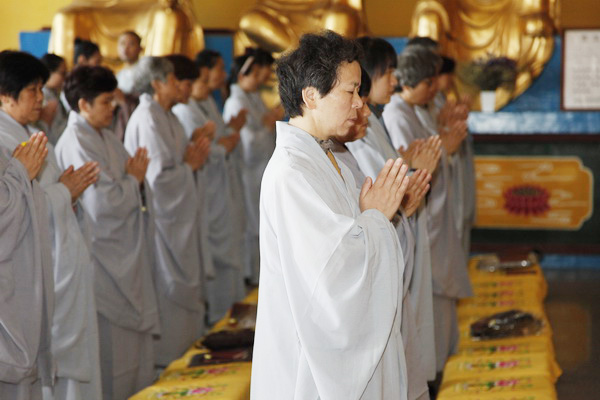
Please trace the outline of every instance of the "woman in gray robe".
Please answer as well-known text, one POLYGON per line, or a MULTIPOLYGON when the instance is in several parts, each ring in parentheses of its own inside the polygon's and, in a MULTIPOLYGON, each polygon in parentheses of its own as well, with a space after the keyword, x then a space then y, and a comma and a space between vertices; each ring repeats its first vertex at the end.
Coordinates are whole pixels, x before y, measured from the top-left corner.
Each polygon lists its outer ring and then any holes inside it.
POLYGON ((246 274, 252 284, 258 285, 259 267, 259 207, 260 185, 265 168, 275 148, 275 114, 268 109, 262 100, 259 91, 261 66, 258 50, 248 49, 244 55, 235 58, 230 78, 230 95, 225 102, 223 114, 223 118, 227 123, 242 110, 247 110, 246 122, 240 131, 241 143, 241 158, 242 168, 241 175, 244 191, 246 219, 246 257, 245 262, 246 274))
MULTIPOLYGON (((444 151, 439 165, 433 175, 431 189, 426 208, 428 216, 427 230, 430 241, 430 248, 432 275, 433 303, 436 350, 436 370, 441 373, 448 357, 455 352, 458 341, 458 330, 456 316, 456 299, 471 296, 471 289, 466 266, 467 261, 463 246, 457 231, 453 206, 451 173, 449 155, 444 151)), ((435 78, 440 57, 426 50, 421 51, 412 50, 401 54, 398 60, 398 69, 401 92, 392 96, 391 102, 384 107, 383 118, 394 148, 410 148, 412 142, 418 139, 428 139, 432 134, 417 116, 416 106, 427 104, 436 93, 435 78)))
POLYGON ((82 213, 81 224, 88 240, 94 264, 94 287, 98 311, 102 380, 105 399, 125 399, 153 381, 153 334, 158 334, 158 312, 152 276, 152 253, 147 234, 152 231, 152 222, 143 202, 141 190, 148 161, 143 148, 137 151, 135 157, 130 157, 120 141, 107 127, 111 123, 113 110, 112 101, 117 82, 111 71, 102 67, 83 67, 77 69, 66 79, 65 94, 72 108, 67 126, 55 149, 60 165, 78 167, 92 160, 98 163, 100 170, 99 178, 96 184, 87 189, 80 199, 82 213))
POLYGON ((0 312, 0 399, 37 400, 42 398, 42 384, 51 385, 53 379, 50 334, 53 306, 53 288, 51 254, 48 232, 49 225, 44 194, 35 179, 41 168, 47 154, 45 137, 42 133, 32 135, 29 141, 13 150, 0 145, 0 301, 2 305, 0 312))
POLYGON ((231 294, 235 291, 226 289, 233 287, 233 283, 238 271, 230 258, 234 248, 233 221, 229 203, 229 179, 226 161, 226 148, 219 144, 215 135, 216 125, 202 105, 202 101, 206 100, 210 95, 208 84, 209 66, 200 58, 201 63, 196 61, 201 76, 193 83, 191 96, 188 102, 184 104, 180 103, 173 107, 173 112, 177 117, 184 128, 186 136, 190 139, 197 135, 203 135, 211 139, 210 153, 205 166, 196 172, 196 179, 198 186, 202 185, 204 197, 202 226, 206 234, 207 245, 213 268, 207 272, 207 280, 206 285, 208 297, 209 321, 213 322, 222 317, 221 310, 232 303, 231 294), (214 292, 215 287, 221 288, 220 292, 214 292))
POLYGON ((147 169, 145 190, 154 215, 156 229, 153 236, 153 245, 155 249, 154 279, 157 291, 161 333, 160 339, 156 344, 156 365, 165 366, 184 352, 204 332, 204 296, 202 292, 202 271, 198 232, 198 201, 194 171, 199 169, 206 160, 208 149, 200 147, 195 141, 189 142, 181 125, 171 110, 179 98, 179 91, 173 71, 173 66, 167 59, 158 57, 144 57, 137 63, 135 88, 141 93, 139 105, 132 115, 126 129, 124 144, 129 153, 134 154, 140 146, 146 148, 150 161, 147 169))
MULTIPOLYGON (((70 168, 63 172, 57 162, 53 147, 48 143, 48 157, 37 179, 45 194, 50 225, 50 237, 52 241, 52 261, 54 269, 54 284, 55 308, 52 324, 52 351, 57 367, 56 375, 57 379, 53 392, 48 391, 47 399, 101 399, 98 345, 98 332, 93 291, 93 267, 90 255, 73 210, 73 205, 84 190, 97 179, 97 167, 95 163, 87 163, 77 170, 70 168)), ((40 61, 26 53, 5 51, 0 54, 0 68, 4 77, 10 77, 10 82, 0 82, 0 91, 4 93, 0 114, 0 144, 12 148, 28 140, 32 132, 27 124, 34 122, 39 116, 43 97, 41 89, 48 72, 40 61), (20 90, 14 87, 21 84, 20 90)))
MULTIPOLYGON (((472 135, 467 133, 466 137, 462 142, 456 154, 459 161, 456 166, 458 178, 455 185, 455 191, 458 195, 459 200, 455 202, 458 216, 457 220, 462 224, 459 229, 466 254, 470 253, 470 239, 471 229, 475 221, 476 196, 473 139, 472 135)), ((440 114, 446 114, 445 123, 447 129, 457 122, 463 121, 465 126, 470 108, 470 99, 466 97, 457 102, 447 102, 446 94, 452 90, 455 67, 455 61, 451 58, 442 55, 443 62, 438 79, 438 92, 430 106, 434 120, 440 124, 440 114)))
MULTIPOLYGON (((245 233, 246 219, 244 193, 242 183, 242 171, 240 141, 240 131, 246 120, 246 110, 240 111, 236 117, 230 119, 229 124, 225 122, 213 96, 209 95, 204 99, 196 103, 207 117, 216 124, 214 151, 223 154, 225 161, 227 185, 226 201, 231 220, 230 252, 225 256, 224 263, 215 263, 215 279, 208 282, 208 286, 209 322, 213 323, 222 318, 233 303, 242 299, 246 292, 244 282, 244 263, 246 251, 245 233)), ((219 53, 209 50, 205 50, 197 55, 197 64, 209 66, 208 86, 210 91, 222 89, 225 84, 226 74, 224 68, 224 62, 219 53)))
MULTIPOLYGON (((198 207, 198 247, 201 257, 202 293, 206 295, 206 287, 208 279, 213 279, 215 274, 210 248, 208 235, 209 225, 209 218, 206 211, 206 203, 208 187, 205 177, 205 171, 208 160, 208 156, 206 161, 201 167, 194 171, 195 183, 196 183, 198 207)), ((178 103, 171 109, 176 116, 175 110, 179 105, 184 106, 190 102, 194 84, 199 78, 199 71, 194 62, 186 56, 177 54, 165 57, 172 63, 174 69, 174 73, 179 90, 179 94, 178 103)), ((201 128, 189 135, 185 130, 186 135, 190 141, 202 142, 203 146, 207 148, 207 152, 210 154, 211 141, 214 134, 214 123, 211 127, 201 128)), ((202 301, 206 302, 205 297, 202 301)), ((182 125, 185 129, 183 122, 182 125)))

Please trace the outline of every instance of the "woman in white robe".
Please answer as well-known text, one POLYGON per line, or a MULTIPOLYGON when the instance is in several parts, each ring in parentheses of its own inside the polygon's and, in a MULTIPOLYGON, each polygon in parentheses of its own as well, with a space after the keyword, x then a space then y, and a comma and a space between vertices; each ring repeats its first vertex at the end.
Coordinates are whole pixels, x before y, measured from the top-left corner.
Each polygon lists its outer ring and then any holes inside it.
POLYGON ((98 181, 84 192, 80 200, 82 218, 81 225, 87 237, 93 259, 95 276, 94 285, 101 338, 100 347, 104 399, 121 399, 126 398, 152 382, 154 370, 153 335, 159 333, 158 312, 152 274, 152 251, 148 241, 153 228, 149 213, 144 208, 141 187, 147 163, 143 150, 138 150, 135 157, 130 157, 120 141, 107 127, 111 124, 113 111, 112 100, 117 83, 113 73, 103 67, 79 67, 68 77, 65 91, 72 108, 67 126, 56 147, 57 157, 61 165, 78 167, 90 161, 98 162, 100 172, 98 181))
MULTIPOLYGON (((434 174, 431 183, 431 191, 427 203, 427 230, 430 241, 430 250, 432 274, 433 305, 436 349, 436 369, 438 373, 442 371, 448 357, 455 352, 458 344, 458 330, 456 318, 456 299, 472 295, 466 266, 467 260, 457 230, 452 195, 452 178, 449 156, 443 150, 441 161, 434 174)), ((394 148, 409 148, 416 139, 428 139, 432 134, 418 117, 416 109, 419 105, 427 104, 436 93, 435 78, 437 71, 438 56, 425 50, 421 53, 412 50, 399 56, 399 79, 403 92, 393 95, 391 101, 384 109, 383 118, 394 148)))
POLYGON ((240 56, 235 59, 230 78, 233 82, 230 87, 230 95, 225 102, 223 114, 224 121, 228 122, 243 110, 247 110, 246 121, 240 132, 241 142, 242 168, 241 175, 244 191, 246 222, 246 257, 245 262, 246 274, 252 284, 258 284, 259 266, 259 207, 260 185, 263 173, 275 147, 275 119, 262 100, 258 90, 261 83, 260 78, 262 67, 253 51, 247 51, 245 55, 240 56))
POLYGON ((51 385, 53 378, 50 336, 53 307, 53 289, 51 253, 48 231, 49 223, 47 215, 45 196, 35 179, 41 168, 47 154, 46 145, 47 140, 43 134, 33 134, 28 142, 14 150, 0 145, 0 299, 2 306, 0 313, 0 398, 19 400, 42 400, 42 384, 51 385))
MULTIPOLYGON (((246 110, 241 111, 226 124, 214 98, 210 95, 203 100, 197 102, 196 104, 208 118, 216 124, 214 149, 215 155, 222 154, 225 160, 227 187, 225 198, 227 208, 231 221, 231 228, 229 240, 230 252, 223 258, 221 263, 215 263, 215 278, 208 282, 208 320, 211 324, 216 322, 224 316, 233 303, 244 298, 246 293, 244 278, 244 263, 246 251, 245 233, 246 219, 244 194, 242 182, 242 172, 240 141, 240 131, 246 120, 246 110)), ((209 66, 208 86, 210 91, 222 89, 225 84, 226 73, 224 69, 224 62, 219 53, 209 50, 205 50, 198 54, 196 60, 199 66, 209 66)), ((213 164, 211 168, 217 175, 222 173, 220 164, 213 164)), ((215 193, 214 200, 224 201, 220 198, 223 193, 215 193)), ((211 209, 218 206, 212 201, 211 209)))
MULTIPOLYGON (((69 168, 64 172, 58 165, 53 147, 48 143, 48 157, 37 179, 46 196, 52 244, 52 259, 54 270, 54 285, 55 307, 52 325, 52 351, 57 368, 53 395, 45 392, 45 398, 62 399, 101 399, 97 321, 93 287, 93 266, 85 240, 80 230, 72 205, 86 188, 97 179, 97 167, 95 163, 89 163, 76 170, 69 168)), ((1 68, 16 81, 25 85, 16 97, 3 96, 0 114, 0 144, 11 149, 28 140, 33 131, 26 126, 39 117, 43 96, 41 89, 45 78, 41 75, 26 83, 23 71, 46 70, 42 63, 29 54, 17 52, 2 52, 1 68)))
POLYGON ((173 72, 173 66, 167 59, 156 57, 145 57, 138 62, 136 86, 141 93, 140 103, 129 120, 125 135, 125 147, 132 155, 141 147, 146 148, 150 160, 146 176, 147 183, 145 189, 151 202, 156 227, 153 240, 155 251, 154 278, 158 300, 161 336, 156 345, 156 365, 165 366, 180 355, 204 332, 204 296, 202 292, 202 272, 198 233, 198 203, 194 171, 202 166, 206 158, 206 148, 202 148, 195 142, 189 142, 181 125, 171 110, 178 100, 179 92, 173 72))
POLYGON ((278 122, 276 149, 265 171, 261 191, 260 237, 261 257, 259 303, 253 360, 251 399, 301 399, 312 400, 349 399, 406 399, 406 367, 400 330, 403 263, 400 245, 390 220, 398 209, 408 182, 405 176, 407 168, 400 160, 388 161, 374 185, 367 179, 360 193, 349 169, 342 163, 338 164, 327 144, 332 137, 347 131, 354 123, 362 103, 357 93, 360 82, 360 67, 357 61, 359 50, 356 44, 330 31, 320 35, 304 35, 299 48, 278 61, 278 74, 283 103, 291 123, 278 122))

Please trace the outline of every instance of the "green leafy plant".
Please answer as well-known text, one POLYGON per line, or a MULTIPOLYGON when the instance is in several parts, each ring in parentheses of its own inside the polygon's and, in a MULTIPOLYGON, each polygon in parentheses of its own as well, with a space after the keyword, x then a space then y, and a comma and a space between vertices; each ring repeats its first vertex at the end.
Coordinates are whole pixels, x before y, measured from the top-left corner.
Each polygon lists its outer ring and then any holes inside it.
POLYGON ((480 58, 463 65, 460 69, 459 75, 462 80, 467 83, 480 88, 480 90, 489 90, 493 91, 502 86, 509 87, 514 87, 515 82, 518 71, 516 61, 506 57, 497 57, 489 54, 486 58, 480 58))

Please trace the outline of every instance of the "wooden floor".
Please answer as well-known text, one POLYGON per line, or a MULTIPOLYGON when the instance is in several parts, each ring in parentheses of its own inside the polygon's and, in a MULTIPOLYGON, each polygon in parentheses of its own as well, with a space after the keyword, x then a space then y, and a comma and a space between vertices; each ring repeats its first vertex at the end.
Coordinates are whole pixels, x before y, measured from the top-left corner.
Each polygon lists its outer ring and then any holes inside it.
POLYGON ((598 269, 575 270, 571 269, 545 269, 544 273, 549 286, 548 296, 546 300, 546 310, 554 332, 554 338, 557 360, 563 370, 563 374, 557 384, 558 400, 585 399, 600 399, 600 265, 598 269))

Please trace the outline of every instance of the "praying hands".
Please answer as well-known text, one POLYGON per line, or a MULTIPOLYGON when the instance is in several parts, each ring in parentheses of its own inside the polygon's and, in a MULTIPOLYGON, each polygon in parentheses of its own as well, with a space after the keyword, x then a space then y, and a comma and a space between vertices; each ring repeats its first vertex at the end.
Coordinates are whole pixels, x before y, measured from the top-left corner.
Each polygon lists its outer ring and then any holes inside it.
POLYGON ((97 162, 87 162, 77 169, 75 169, 71 164, 63 173, 59 179, 59 182, 66 186, 70 193, 72 202, 75 202, 83 192, 89 186, 97 181, 100 170, 97 162))
POLYGON ((28 172, 29 179, 32 180, 37 176, 43 164, 48 152, 46 147, 47 139, 43 132, 39 132, 34 134, 30 137, 29 141, 19 145, 16 147, 13 153, 13 157, 20 161, 28 172))

